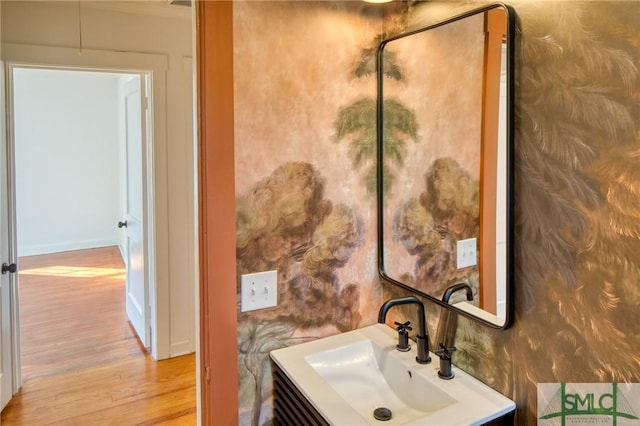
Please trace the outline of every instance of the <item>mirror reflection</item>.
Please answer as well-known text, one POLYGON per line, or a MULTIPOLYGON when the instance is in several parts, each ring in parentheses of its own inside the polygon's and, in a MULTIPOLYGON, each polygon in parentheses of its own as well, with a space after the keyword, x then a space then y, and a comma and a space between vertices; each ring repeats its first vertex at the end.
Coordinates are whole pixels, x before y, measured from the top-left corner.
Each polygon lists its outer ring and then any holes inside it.
POLYGON ((509 309, 511 266, 510 236, 511 232, 511 143, 512 97, 513 18, 504 5, 492 5, 463 14, 442 23, 391 38, 381 43, 378 55, 378 160, 379 266, 381 274, 387 279, 498 328, 508 327, 511 316, 509 309))

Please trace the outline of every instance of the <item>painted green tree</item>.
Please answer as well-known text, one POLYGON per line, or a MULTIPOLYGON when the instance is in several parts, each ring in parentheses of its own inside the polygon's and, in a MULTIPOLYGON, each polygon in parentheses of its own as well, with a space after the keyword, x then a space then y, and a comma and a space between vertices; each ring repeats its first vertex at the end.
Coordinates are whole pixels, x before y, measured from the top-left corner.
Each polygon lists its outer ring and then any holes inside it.
MULTIPOLYGON (((377 135, 376 120, 377 100, 372 97, 362 97, 339 110, 337 119, 334 124, 334 141, 339 142, 345 140, 349 143, 349 151, 354 169, 359 170, 365 167, 364 183, 368 193, 372 195, 376 195, 377 181, 377 135)), ((383 192, 388 192, 394 181, 394 171, 402 167, 407 153, 407 145, 409 141, 418 142, 418 125, 414 112, 395 98, 385 98, 383 104, 384 125, 383 130, 383 172, 385 177, 383 192)), ((386 37, 383 33, 375 38, 372 46, 362 49, 360 60, 353 73, 357 79, 376 74, 376 58, 379 43, 386 37)), ((383 72, 385 77, 399 81, 403 78, 401 70, 397 63, 396 56, 391 50, 385 50, 383 57, 383 72)))

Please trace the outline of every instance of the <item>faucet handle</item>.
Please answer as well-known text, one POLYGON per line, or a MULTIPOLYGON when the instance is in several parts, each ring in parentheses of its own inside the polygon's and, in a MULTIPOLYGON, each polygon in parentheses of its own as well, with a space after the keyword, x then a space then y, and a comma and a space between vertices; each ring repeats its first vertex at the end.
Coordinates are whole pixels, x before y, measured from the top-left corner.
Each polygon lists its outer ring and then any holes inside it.
POLYGON ((396 346, 397 350, 404 352, 406 352, 410 350, 408 330, 413 330, 410 326, 410 322, 408 321, 404 323, 394 322, 394 323, 398 332, 398 343, 396 346))
POLYGON ((455 376, 452 370, 451 361, 452 352, 456 351, 456 347, 451 347, 447 348, 443 343, 440 343, 440 349, 432 351, 440 358, 440 368, 438 372, 438 375, 441 379, 448 380, 452 379, 455 376))
POLYGON ((411 331, 412 329, 412 327, 410 327, 411 322, 409 321, 402 323, 395 321, 394 324, 396 327, 396 331, 397 331, 401 332, 406 330, 411 331))
POLYGON ((450 360, 452 355, 451 353, 456 351, 456 347, 451 347, 447 348, 443 343, 439 343, 440 349, 437 349, 432 352, 437 355, 442 359, 448 359, 450 360))

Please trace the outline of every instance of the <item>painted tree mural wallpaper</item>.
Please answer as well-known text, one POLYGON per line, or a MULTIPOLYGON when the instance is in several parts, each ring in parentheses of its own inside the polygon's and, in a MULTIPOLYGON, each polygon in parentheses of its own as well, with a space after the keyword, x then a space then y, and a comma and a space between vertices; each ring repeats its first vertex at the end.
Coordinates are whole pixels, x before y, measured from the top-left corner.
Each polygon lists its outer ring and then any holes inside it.
POLYGON ((358 285, 351 283, 341 286, 333 271, 348 262, 352 252, 362 244, 362 221, 351 208, 342 204, 334 205, 323 196, 323 182, 317 171, 307 163, 286 163, 256 185, 250 195, 237 199, 237 237, 238 269, 240 273, 268 270, 278 270, 278 308, 258 311, 240 316, 239 352, 245 373, 250 374, 254 383, 253 424, 258 422, 263 400, 270 395, 263 395, 264 381, 269 380, 268 351, 293 344, 297 340, 293 336, 296 329, 303 331, 329 325, 335 326, 340 332, 357 328, 360 322, 358 285))
POLYGON ((479 236, 479 182, 471 177, 454 159, 446 157, 434 160, 423 178, 423 191, 419 196, 407 199, 398 208, 393 219, 393 238, 402 244, 404 256, 413 259, 415 263, 413 271, 391 275, 419 290, 441 299, 447 288, 458 283, 465 283, 471 287, 474 298, 473 302, 477 303, 479 275, 477 267, 457 269, 456 258, 456 241, 479 236))
MULTIPOLYGON (((431 335, 447 321, 457 340, 454 363, 517 402, 519 425, 536 425, 536 385, 548 382, 640 382, 640 87, 640 7, 638 2, 511 1, 518 17, 516 86, 515 191, 515 323, 507 331, 492 331, 465 318, 441 317, 437 306, 426 304, 431 335)), ((382 36, 402 27, 431 22, 482 2, 417 2, 394 14, 383 16, 355 2, 234 2, 237 224, 237 259, 239 274, 278 269, 280 301, 276 309, 239 314, 240 424, 270 424, 271 381, 268 363, 268 351, 374 323, 379 304, 388 296, 403 293, 376 278, 376 219, 371 174, 375 149, 375 125, 371 105, 375 98, 375 83, 367 54, 382 36), (271 29, 255 37, 255 28, 271 29)), ((424 149, 429 126, 440 125, 443 145, 449 130, 444 110, 436 124, 418 120, 421 100, 410 95, 415 76, 407 75, 406 58, 399 50, 389 66, 388 81, 397 86, 396 106, 399 118, 397 155, 389 154, 392 175, 399 176, 410 166, 411 150, 424 149)), ((413 251, 412 229, 431 220, 420 209, 421 196, 429 196, 427 177, 439 170, 464 175, 472 198, 478 177, 462 153, 421 165, 424 179, 415 189, 392 184, 388 195, 405 201, 395 215, 399 250, 413 251)), ((446 261, 423 252, 417 257, 407 256, 407 264, 419 282, 437 281, 437 271, 446 261)), ((460 226, 477 227, 474 209, 465 208, 468 220, 460 226)), ((423 245, 429 246, 429 232, 423 245)))
MULTIPOLYGON (((383 161, 383 204, 382 227, 384 234, 384 269, 387 276, 440 299, 452 285, 463 283, 469 286, 473 295, 472 304, 478 305, 480 300, 479 271, 477 266, 457 268, 457 241, 479 237, 480 211, 480 162, 483 121, 482 117, 485 31, 483 13, 390 41, 382 52, 383 65, 382 98, 385 105, 383 116, 383 160, 394 159, 397 151, 403 154, 394 171, 383 161), (404 121, 385 106, 400 99, 410 106, 412 113, 420 127, 420 133, 415 135, 416 145, 398 144, 394 133, 407 134, 399 124, 404 121), (403 75, 404 81, 399 85, 391 75, 403 75)), ((425 27, 425 22, 411 23, 409 9, 402 20, 404 31, 425 27)), ((457 293, 453 296, 456 301, 464 293, 457 293)))
MULTIPOLYGON (((353 136, 354 141, 345 149, 342 167, 352 161, 355 167, 364 164, 375 169, 375 98, 370 96, 364 109, 356 102, 349 113, 341 114, 342 128, 338 124, 335 134, 322 134, 334 127, 337 106, 316 111, 317 103, 313 98, 304 99, 306 95, 322 97, 321 92, 331 85, 331 78, 327 77, 325 86, 319 81, 311 79, 296 68, 301 62, 291 62, 291 70, 285 66, 268 75, 270 85, 274 86, 272 107, 277 110, 281 102, 291 122, 282 122, 279 116, 268 117, 269 113, 264 111, 257 112, 264 122, 275 126, 265 132, 294 129, 281 140, 298 146, 290 152, 279 146, 269 147, 268 141, 256 150, 275 149, 262 156, 274 168, 263 177, 252 173, 245 190, 237 199, 237 253, 239 274, 270 270, 278 270, 278 308, 239 314, 239 334, 238 338, 240 377, 241 423, 259 425, 270 423, 271 413, 271 375, 268 356, 270 350, 357 328, 363 324, 361 310, 372 298, 372 282, 365 282, 360 273, 343 271, 354 255, 368 245, 365 240, 366 219, 362 213, 362 202, 372 205, 374 198, 362 188, 354 196, 350 185, 333 194, 326 190, 328 182, 337 185, 331 165, 333 154, 339 155, 334 142, 353 136), (315 134, 304 122, 297 130, 297 121, 307 114, 317 118, 315 134), (284 97, 277 92, 293 81, 300 85, 297 92, 284 97), (306 155, 313 148, 318 148, 316 155, 306 155)), ((317 25, 309 11, 314 10, 329 21, 346 27, 347 33, 357 31, 363 20, 344 19, 354 6, 322 3, 265 3, 258 4, 244 3, 237 6, 235 12, 238 16, 254 16, 261 12, 265 18, 287 22, 294 16, 310 25, 317 25)), ((320 44, 319 56, 326 54, 328 43, 323 34, 305 35, 310 44, 320 44)), ((334 52, 345 59, 332 73, 339 76, 353 58, 349 50, 334 52)), ((375 87, 373 78, 368 85, 349 89, 341 93, 371 93, 375 87)), ((313 56, 301 59, 308 64, 301 67, 318 67, 313 56)), ((327 103, 337 105, 344 101, 337 92, 327 103)), ((251 135, 250 125, 240 124, 240 134, 245 130, 251 135)), ((253 49, 263 50, 249 43, 245 48, 249 55, 253 49)), ((253 80, 242 88, 256 87, 253 80)), ((247 90, 247 98, 256 94, 247 90)), ((298 55, 293 47, 288 53, 298 55)), ((343 81, 349 84, 349 79, 342 77, 343 81)))

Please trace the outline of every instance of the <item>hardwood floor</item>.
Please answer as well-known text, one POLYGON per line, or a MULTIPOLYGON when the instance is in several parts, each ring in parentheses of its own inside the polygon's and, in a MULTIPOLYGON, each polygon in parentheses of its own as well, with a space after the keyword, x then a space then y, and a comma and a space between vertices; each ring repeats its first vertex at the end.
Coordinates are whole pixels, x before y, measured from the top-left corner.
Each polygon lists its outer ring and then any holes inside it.
POLYGON ((196 425, 195 356, 189 355, 155 362, 140 344, 126 317, 124 303, 124 266, 117 247, 111 247, 19 258, 19 268, 22 372, 23 387, 2 412, 0 422, 3 426, 78 425, 88 426, 115 425, 121 426, 136 425, 196 425))

